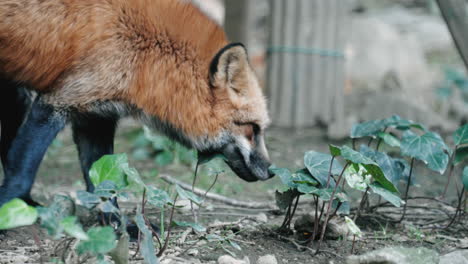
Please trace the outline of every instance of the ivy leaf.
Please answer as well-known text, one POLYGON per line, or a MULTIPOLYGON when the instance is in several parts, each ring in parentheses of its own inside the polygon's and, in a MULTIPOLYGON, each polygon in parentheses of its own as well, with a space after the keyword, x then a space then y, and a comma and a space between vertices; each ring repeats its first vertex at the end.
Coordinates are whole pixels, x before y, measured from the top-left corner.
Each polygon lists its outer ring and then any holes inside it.
POLYGON ((398 195, 398 193, 391 192, 384 188, 378 183, 373 183, 369 185, 372 191, 377 194, 384 198, 386 200, 394 205, 394 206, 399 207, 401 206, 402 202, 401 198, 398 195))
MULTIPOLYGON (((310 151, 305 154, 304 159, 304 163, 306 167, 312 176, 319 182, 321 186, 326 187, 329 176, 330 165, 332 158, 332 156, 328 154, 312 151, 310 151)), ((343 168, 337 160, 334 160, 331 170, 332 175, 340 174, 343 168)), ((331 187, 334 187, 334 182, 330 181, 331 187)))
POLYGON ((95 188, 94 193, 96 195, 101 197, 110 198, 116 194, 118 188, 116 184, 112 181, 108 180, 106 180, 102 182, 95 188))
POLYGON ((87 232, 88 240, 83 240, 78 244, 77 249, 79 255, 87 253, 94 255, 104 254, 110 251, 115 247, 117 243, 115 234, 112 228, 108 226, 103 227, 94 227, 90 228, 87 232))
POLYGON ((455 156, 453 163, 453 165, 456 165, 463 161, 467 156, 468 158, 468 147, 461 147, 456 149, 455 156))
POLYGON ((400 174, 399 168, 400 167, 396 166, 394 161, 391 157, 386 154, 382 152, 375 151, 371 148, 370 148, 366 145, 361 145, 360 148, 360 153, 371 159, 376 162, 383 172, 386 178, 390 181, 395 185, 397 185, 399 181, 400 177, 399 172, 400 174))
POLYGON ((331 155, 335 157, 340 156, 341 154, 341 148, 332 144, 329 144, 329 150, 331 155))
POLYGON ((281 192, 277 191, 275 193, 275 197, 276 203, 278 207, 279 208, 283 210, 287 209, 288 206, 292 203, 293 199, 297 197, 300 194, 294 189, 290 189, 285 192, 281 192))
POLYGON ((60 223, 63 227, 63 230, 69 235, 77 239, 82 240, 88 240, 89 238, 82 228, 82 226, 78 223, 77 218, 76 216, 68 216, 63 219, 60 223))
POLYGON ((361 164, 365 168, 367 173, 371 175, 375 181, 379 182, 384 188, 392 192, 398 192, 397 188, 395 187, 393 183, 386 178, 382 170, 378 165, 378 164, 371 159, 365 156, 361 153, 354 150, 346 146, 342 146, 342 157, 351 162, 357 164, 361 164))
POLYGON ((140 211, 141 210, 137 210, 137 213, 135 217, 135 221, 139 230, 143 233, 143 239, 141 240, 140 247, 141 253, 143 257, 148 264, 158 264, 159 262, 158 257, 157 259, 155 249, 152 238, 152 234, 148 227, 146 225, 143 217, 140 211))
POLYGON ((292 175, 292 174, 288 169, 284 168, 277 168, 272 166, 268 169, 276 175, 279 176, 282 183, 290 188, 296 188, 297 184, 293 182, 292 175))
POLYGON ((157 165, 163 167, 168 165, 172 163, 174 159, 174 155, 171 151, 165 150, 156 155, 155 162, 157 165))
POLYGON ((38 217, 37 211, 34 207, 30 206, 20 199, 16 198, 4 204, 0 209, 0 230, 2 230, 31 225, 35 223, 38 217))
POLYGON ((454 144, 457 146, 461 145, 468 144, 468 124, 459 128, 455 131, 453 136, 454 140, 454 144))
POLYGON ((37 207, 38 215, 40 219, 41 226, 47 230, 49 235, 53 236, 56 239, 62 235, 63 227, 60 223, 63 219, 71 215, 72 212, 70 207, 73 206, 73 201, 71 201, 69 197, 60 195, 56 195, 52 203, 47 207, 37 207))
POLYGON ((199 197, 195 194, 189 191, 187 191, 183 189, 178 185, 176 185, 176 190, 179 196, 183 199, 187 199, 193 202, 198 205, 200 205, 202 202, 203 204, 203 199, 199 197))
POLYGON ((77 200, 77 204, 86 207, 87 209, 91 209, 97 205, 101 202, 101 200, 99 196, 85 191, 78 191, 76 192, 77 200))
POLYGON ((464 168, 463 172, 462 181, 464 185, 465 190, 468 191, 468 166, 464 168))
POLYGON ((121 168, 122 164, 128 163, 126 154, 123 153, 121 154, 105 155, 93 164, 89 172, 90 178, 95 187, 107 180, 114 182, 119 189, 126 187, 128 183, 126 175, 121 168))
POLYGON ((422 135, 418 135, 408 130, 404 132, 401 144, 401 150, 403 155, 418 159, 422 161, 427 164, 430 169, 438 172, 442 175, 445 170, 448 162, 448 156, 446 152, 449 152, 448 148, 445 143, 440 136, 432 132, 427 132, 422 135))
POLYGON ((372 120, 370 121, 369 121, 358 124, 353 125, 350 136, 352 138, 359 138, 369 136, 375 137, 378 133, 379 132, 383 130, 386 126, 385 122, 382 120, 372 120))
POLYGON ((190 227, 194 230, 198 232, 205 232, 207 229, 199 224, 191 222, 180 221, 173 221, 174 224, 181 227, 190 227))
POLYGON ((171 204, 173 204, 173 202, 166 191, 158 189, 152 186, 148 186, 147 192, 148 202, 154 206, 161 208, 162 208, 166 205, 171 204))
POLYGON ((355 224, 353 220, 346 216, 345 217, 345 221, 349 230, 353 235, 358 237, 362 237, 362 233, 359 227, 355 224))
POLYGON ((400 147, 401 143, 399 139, 392 135, 392 134, 384 132, 379 132, 378 135, 378 137, 382 139, 386 144, 392 147, 400 147))
POLYGON ((384 120, 384 122, 387 127, 391 126, 396 128, 400 130, 409 130, 410 128, 414 128, 418 129, 422 131, 427 131, 427 130, 422 124, 416 123, 410 120, 404 119, 403 119, 397 115, 395 115, 391 117, 384 120))

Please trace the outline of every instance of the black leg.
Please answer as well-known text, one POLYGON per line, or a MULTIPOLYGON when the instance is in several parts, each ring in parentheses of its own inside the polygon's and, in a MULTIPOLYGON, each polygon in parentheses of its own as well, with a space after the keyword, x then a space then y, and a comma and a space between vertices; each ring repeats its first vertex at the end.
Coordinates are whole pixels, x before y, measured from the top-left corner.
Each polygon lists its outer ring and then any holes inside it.
POLYGON ((59 131, 62 130, 66 123, 66 114, 56 112, 52 106, 42 103, 39 96, 34 100, 23 124, 19 128, 9 147, 6 157, 3 164, 4 174, 4 180, 2 186, 0 186, 0 205, 14 198, 21 198, 27 201, 31 201, 30 196, 30 191, 32 187, 37 170, 48 147, 59 131))
POLYGON ((3 165, 6 162, 7 154, 13 140, 29 109, 32 103, 30 92, 26 88, 20 87, 17 84, 3 80, 0 80, 0 87, 1 91, 0 98, 0 121, 1 125, 0 146, 0 157, 3 165))
POLYGON ((79 153, 79 157, 82 170, 86 184, 87 192, 93 192, 94 187, 89 177, 89 171, 93 163, 104 155, 113 153, 113 142, 118 119, 113 117, 102 117, 95 114, 82 114, 73 116, 72 120, 73 138, 77 146, 79 153))

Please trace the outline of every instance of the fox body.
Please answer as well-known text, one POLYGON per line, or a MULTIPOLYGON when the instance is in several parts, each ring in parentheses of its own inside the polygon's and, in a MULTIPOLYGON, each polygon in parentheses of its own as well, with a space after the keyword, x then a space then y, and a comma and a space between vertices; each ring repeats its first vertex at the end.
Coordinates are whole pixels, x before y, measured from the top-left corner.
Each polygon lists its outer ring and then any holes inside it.
POLYGON ((263 180, 270 178, 268 156, 263 139, 263 132, 269 122, 265 101, 254 73, 249 64, 245 48, 240 44, 229 44, 222 29, 190 2, 181 0, 1 0, 0 6, 0 118, 2 129, 0 148, 5 178, 0 190, 0 204, 18 196, 30 202, 29 195, 37 169, 49 144, 60 130, 70 121, 74 140, 78 147, 81 165, 89 191, 94 190, 88 174, 91 164, 102 156, 113 152, 113 139, 118 119, 129 114, 147 125, 190 147, 197 149, 201 154, 222 153, 230 167, 242 178, 248 181, 263 180), (35 98, 27 95, 31 90, 38 94, 35 98))

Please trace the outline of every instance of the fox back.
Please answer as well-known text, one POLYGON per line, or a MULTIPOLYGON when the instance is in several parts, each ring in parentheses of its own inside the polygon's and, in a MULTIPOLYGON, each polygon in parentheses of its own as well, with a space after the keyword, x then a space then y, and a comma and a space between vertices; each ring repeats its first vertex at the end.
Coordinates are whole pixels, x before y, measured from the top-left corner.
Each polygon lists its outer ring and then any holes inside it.
POLYGON ((90 112, 101 114, 116 112, 120 115, 132 115, 151 127, 160 131, 188 146, 196 148, 201 154, 222 153, 233 170, 244 179, 250 181, 269 178, 268 168, 269 162, 263 138, 263 132, 269 122, 265 100, 255 75, 249 63, 246 49, 240 44, 229 44, 222 28, 205 15, 191 3, 181 0, 48 0, 2 0, 0 4, 0 73, 2 77, 26 85, 40 94, 45 102, 59 111, 72 112, 90 112))

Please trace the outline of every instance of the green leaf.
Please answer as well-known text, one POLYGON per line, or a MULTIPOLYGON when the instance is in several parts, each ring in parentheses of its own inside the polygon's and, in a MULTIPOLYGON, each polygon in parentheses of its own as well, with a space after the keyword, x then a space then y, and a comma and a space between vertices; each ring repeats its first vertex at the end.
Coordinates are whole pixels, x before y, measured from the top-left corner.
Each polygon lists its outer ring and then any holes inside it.
POLYGON ((52 203, 47 207, 37 207, 37 211, 40 219, 41 226, 47 230, 49 235, 53 236, 56 239, 62 235, 63 227, 60 223, 63 219, 71 215, 72 213, 73 201, 71 201, 69 197, 60 195, 56 195, 52 203))
POLYGON ((242 249, 240 246, 240 245, 233 241, 228 239, 228 243, 234 248, 239 251, 243 250, 242 249))
POLYGON ((182 227, 190 227, 194 229, 195 231, 200 232, 205 232, 207 229, 199 224, 191 222, 179 221, 173 221, 175 225, 182 227))
POLYGON ((106 180, 102 182, 95 188, 94 193, 96 195, 101 197, 110 198, 116 194, 117 192, 118 187, 117 186, 114 182, 109 180, 106 180))
MULTIPOLYGON (((326 187, 329 176, 330 167, 332 156, 328 154, 312 151, 310 151, 305 153, 304 159, 304 163, 306 167, 309 171, 312 176, 319 182, 321 186, 326 187)), ((332 175, 336 175, 340 174, 343 168, 337 160, 334 160, 331 170, 332 175)), ((330 181, 330 187, 334 187, 334 181, 330 181)))
POLYGON ((395 185, 397 185, 401 176, 400 167, 396 165, 394 160, 391 157, 384 153, 376 151, 366 145, 360 145, 360 153, 371 159, 376 162, 379 167, 380 167, 386 178, 390 181, 395 185))
POLYGON ((112 200, 107 200, 107 201, 100 203, 98 207, 103 213, 114 213, 119 214, 120 212, 119 208, 116 207, 111 201, 112 200))
POLYGON ((28 205, 20 199, 16 198, 4 204, 0 209, 0 230, 10 229, 18 227, 31 225, 35 223, 38 217, 37 210, 33 207, 28 205))
POLYGON ((358 237, 362 237, 362 232, 359 227, 355 224, 353 220, 346 216, 345 217, 345 221, 349 230, 353 235, 358 237))
POLYGON ((152 238, 152 234, 148 227, 146 225, 143 217, 138 208, 135 218, 135 221, 137 225, 139 230, 143 233, 143 238, 141 241, 140 246, 140 250, 143 257, 148 264, 158 264, 159 262, 158 257, 157 259, 155 249, 152 238))
POLYGON ((356 124, 352 127, 350 137, 353 138, 359 138, 369 136, 375 137, 378 133, 379 132, 383 130, 386 126, 385 122, 382 120, 371 120, 373 121, 369 121, 358 124, 356 124))
POLYGON ((461 147, 456 149, 455 157, 453 163, 455 165, 456 165, 463 161, 467 156, 468 158, 468 147, 461 147))
POLYGON ((344 173, 344 176, 346 180, 346 182, 351 188, 364 192, 367 188, 370 181, 371 176, 369 175, 366 180, 366 175, 362 175, 362 171, 365 170, 363 166, 358 164, 355 164, 358 166, 348 166, 344 173))
POLYGON ((399 139, 392 135, 392 134, 384 132, 379 132, 378 135, 378 137, 382 139, 386 144, 392 147, 400 147, 401 143, 399 139))
POLYGON ((389 191, 384 188, 378 183, 373 183, 369 185, 374 193, 378 194, 379 195, 392 204, 397 207, 400 207, 402 203, 402 201, 400 197, 399 198, 398 193, 392 192, 389 191))
POLYGON ((329 150, 331 155, 335 157, 340 156, 341 154, 341 148, 335 145, 331 144, 329 144, 329 150))
POLYGON ((115 234, 112 228, 108 226, 103 227, 94 227, 90 228, 87 232, 88 240, 83 240, 78 244, 77 249, 78 254, 81 255, 87 253, 95 256, 101 254, 105 254, 110 251, 115 247, 117 243, 115 234))
POLYGON ((161 152, 156 155, 155 162, 157 165, 162 167, 171 164, 174 160, 174 154, 170 151, 169 151, 166 150, 161 152))
POLYGON ((101 201, 100 197, 92 193, 91 193, 84 191, 78 191, 76 192, 77 200, 77 204, 81 205, 87 208, 87 209, 91 209, 100 203, 101 201))
POLYGON ((282 183, 286 185, 291 188, 296 188, 297 186, 297 184, 293 182, 292 174, 288 169, 284 168, 277 168, 272 166, 272 167, 269 168, 270 171, 279 176, 282 183))
POLYGON ((65 218, 59 223, 63 226, 63 230, 69 235, 77 239, 82 240, 88 240, 89 238, 82 228, 82 227, 77 221, 77 217, 75 216, 69 216, 65 218))
POLYGON ((468 144, 468 124, 459 128, 455 131, 453 136, 454 140, 454 144, 457 146, 461 145, 468 144))
POLYGON ((373 160, 367 157, 361 153, 354 150, 347 146, 343 146, 342 149, 342 157, 348 161, 353 163, 360 164, 358 163, 365 164, 372 164, 377 165, 373 160))
POLYGON ((92 183, 96 186, 107 180, 114 182, 119 189, 126 187, 128 183, 126 175, 121 168, 122 164, 128 164, 127 158, 126 154, 123 153, 121 154, 105 155, 93 164, 91 168, 89 173, 92 183))
POLYGON ((299 194, 295 189, 290 189, 285 192, 283 192, 275 191, 275 198, 277 206, 282 210, 285 210, 299 194))
POLYGON ((199 197, 195 194, 189 191, 187 191, 183 189, 178 185, 176 185, 176 190, 179 196, 183 199, 187 199, 193 202, 198 205, 200 205, 202 202, 203 204, 203 199, 199 197))
POLYGON ((401 150, 403 155, 418 159, 426 163, 429 169, 439 172, 441 174, 443 174, 447 166, 448 162, 448 157, 447 153, 449 150, 445 143, 439 135, 435 133, 431 132, 427 132, 422 135, 418 135, 408 130, 404 132, 401 145, 401 150))
POLYGON ((156 188, 152 186, 148 186, 147 192, 148 202, 154 206, 161 208, 162 208, 166 205, 174 204, 173 203, 173 202, 166 191, 159 189, 156 188))
POLYGON ((468 191, 468 166, 466 166, 463 171, 462 181, 464 185, 465 190, 468 191))

